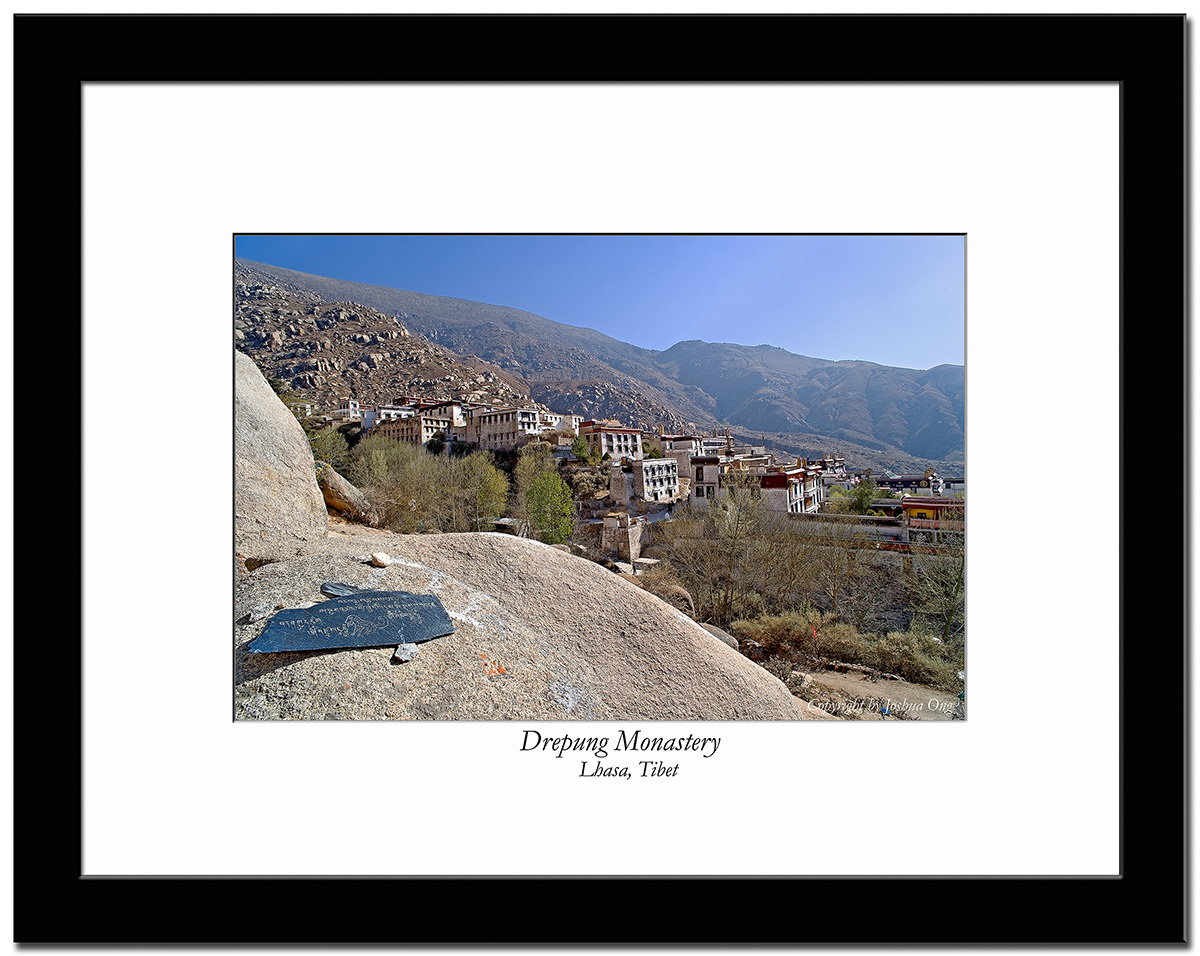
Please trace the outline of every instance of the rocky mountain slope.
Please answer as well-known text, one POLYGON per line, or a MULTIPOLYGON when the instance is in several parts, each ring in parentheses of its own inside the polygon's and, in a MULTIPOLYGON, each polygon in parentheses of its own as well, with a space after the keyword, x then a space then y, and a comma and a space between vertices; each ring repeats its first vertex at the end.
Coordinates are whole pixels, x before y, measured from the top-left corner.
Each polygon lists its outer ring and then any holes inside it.
MULTIPOLYGON (((345 396, 366 403, 388 403, 403 396, 502 404, 520 402, 562 412, 620 420, 632 426, 653 429, 660 425, 681 429, 690 426, 674 409, 643 394, 634 380, 624 377, 625 389, 602 379, 573 384, 587 389, 588 401, 575 403, 576 396, 556 387, 557 382, 528 381, 523 374, 527 363, 546 371, 535 359, 531 363, 528 343, 520 356, 505 346, 502 332, 489 350, 494 360, 486 361, 469 352, 461 355, 434 340, 448 337, 404 310, 384 312, 359 300, 337 296, 358 291, 330 282, 310 282, 306 276, 238 260, 235 265, 234 346, 251 356, 269 377, 281 379, 297 397, 329 406, 345 396), (411 331, 414 320, 433 335, 427 336, 411 331)), ((584 350, 572 347, 558 361, 557 372, 590 367, 584 350)), ((614 375, 603 363, 589 369, 599 375, 614 375)))
MULTIPOLYGON (((706 431, 729 426, 735 435, 757 441, 766 437, 775 449, 796 454, 842 453, 856 468, 910 472, 933 466, 944 474, 962 474, 965 445, 965 368, 942 365, 929 370, 895 368, 866 362, 832 361, 796 355, 779 348, 685 341, 659 353, 624 343, 596 331, 569 326, 518 309, 309 275, 260 263, 235 260, 235 281, 284 288, 301 302, 357 302, 383 316, 387 333, 400 329, 456 356, 480 375, 486 369, 513 390, 559 411, 616 419, 637 427, 706 431)), ((362 348, 337 370, 345 386, 357 391, 368 381, 404 382, 408 368, 380 355, 397 351, 395 337, 378 341, 351 341, 362 348)), ((246 349, 257 358, 292 351, 276 338, 263 345, 260 337, 246 349)), ((295 364, 281 367, 300 376, 315 370, 295 364)), ((314 361, 312 346, 294 362, 314 361)), ((354 334, 380 334, 366 329, 354 334)))
POLYGON ((879 449, 891 446, 918 458, 941 460, 960 459, 964 448, 965 385, 962 367, 939 366, 926 372, 851 361, 830 362, 797 355, 775 346, 746 346, 684 341, 659 354, 655 363, 676 381, 705 391, 711 399, 711 415, 747 429, 784 433, 807 433, 879 449))
POLYGON ((292 392, 305 399, 328 406, 347 396, 364 403, 389 403, 403 395, 500 403, 529 398, 528 385, 520 378, 473 356, 461 357, 408 331, 401 317, 387 315, 371 307, 349 301, 327 301, 314 293, 278 285, 268 276, 239 267, 235 279, 234 345, 252 358, 268 377, 281 379, 292 392))

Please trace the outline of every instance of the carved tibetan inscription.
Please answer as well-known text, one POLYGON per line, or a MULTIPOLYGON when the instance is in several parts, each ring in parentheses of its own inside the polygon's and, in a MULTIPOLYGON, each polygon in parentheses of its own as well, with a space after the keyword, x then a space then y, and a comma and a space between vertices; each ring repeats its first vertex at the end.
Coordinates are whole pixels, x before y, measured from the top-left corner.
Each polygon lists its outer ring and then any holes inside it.
POLYGON ((270 653, 372 647, 424 642, 454 632, 454 627, 439 599, 432 595, 385 591, 358 591, 349 595, 333 598, 315 606, 282 610, 272 617, 260 636, 247 645, 247 650, 256 653, 270 653))

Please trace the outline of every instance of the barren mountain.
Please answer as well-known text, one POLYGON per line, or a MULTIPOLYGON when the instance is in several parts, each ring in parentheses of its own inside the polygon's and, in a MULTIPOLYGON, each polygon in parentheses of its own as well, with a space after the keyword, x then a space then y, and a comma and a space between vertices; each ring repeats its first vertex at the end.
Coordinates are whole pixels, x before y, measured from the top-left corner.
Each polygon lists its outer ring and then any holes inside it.
MULTIPOLYGON (((496 361, 485 361, 472 354, 458 354, 409 328, 414 316, 400 309, 388 314, 347 295, 358 291, 333 282, 309 282, 310 277, 239 260, 235 263, 235 345, 252 357, 268 377, 282 380, 295 396, 327 406, 346 396, 365 403, 388 403, 405 396, 507 404, 519 401, 558 411, 620 420, 632 426, 653 429, 660 425, 681 429, 691 426, 673 408, 644 394, 648 389, 632 378, 621 376, 625 389, 612 384, 613 370, 602 363, 590 363, 584 349, 548 350, 522 337, 520 355, 506 345, 505 334, 485 325, 480 334, 484 343, 494 334, 495 344, 487 348, 496 361), (526 382, 521 369, 530 364, 552 371, 586 370, 600 377, 590 382, 526 382), (545 353, 544 363, 539 365, 537 353, 545 353)), ((421 323, 436 338, 442 338, 437 327, 421 323)))
MULTIPOLYGON (((326 370, 309 366, 324 357, 312 343, 320 338, 288 331, 289 338, 238 344, 259 360, 269 355, 296 388, 309 388, 303 375, 337 373, 335 384, 347 393, 369 401, 376 385, 403 390, 409 382, 433 383, 433 387, 498 384, 559 411, 621 420, 631 426, 702 431, 729 427, 733 434, 795 454, 842 453, 854 467, 907 472, 933 466, 945 474, 962 474, 965 442, 965 369, 945 364, 929 370, 904 369, 856 361, 832 361, 793 354, 781 348, 684 341, 662 352, 640 348, 590 329, 572 327, 519 309, 310 275, 246 260, 235 260, 238 282, 283 289, 306 309, 338 302, 351 312, 374 311, 370 328, 346 325, 344 365, 326 370), (402 347, 414 343, 467 367, 469 375, 438 366, 436 377, 402 347), (393 337, 375 341, 382 331, 393 337)), ((306 330, 301 321, 310 315, 297 307, 292 315, 275 313, 241 330, 245 336, 261 328, 306 330)), ((424 351, 426 365, 435 353, 424 351)))
POLYGON ((941 366, 923 372, 856 361, 833 362, 800 356, 774 346, 747 346, 686 341, 658 354, 656 365, 680 383, 704 389, 712 400, 714 417, 746 429, 788 434, 808 433, 881 450, 891 446, 914 457, 935 460, 961 460, 964 443, 965 392, 962 366, 941 366))

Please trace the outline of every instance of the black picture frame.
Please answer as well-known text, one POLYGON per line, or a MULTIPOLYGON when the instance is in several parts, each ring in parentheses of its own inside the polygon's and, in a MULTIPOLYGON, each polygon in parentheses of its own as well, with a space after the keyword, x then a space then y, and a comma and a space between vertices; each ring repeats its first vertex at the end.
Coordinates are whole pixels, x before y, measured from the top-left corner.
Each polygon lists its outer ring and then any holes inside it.
MULTIPOLYGON (((1079 687, 1079 707, 1121 708, 1121 874, 1119 878, 734 878, 377 880, 312 877, 264 879, 81 877, 82 759, 87 739, 76 682, 48 691, 46 668, 81 662, 86 635, 47 629, 26 588, 15 589, 13 647, 13 927, 18 944, 176 944, 576 946, 626 944, 693 946, 1184 944, 1187 940, 1187 544, 1175 537, 1176 474, 1188 475, 1187 452, 1160 462, 1163 448, 1187 447, 1187 18, 1181 15, 960 15, 330 16, 294 17, 18 15, 14 17, 14 381, 35 392, 40 384, 21 358, 36 355, 47 288, 71 291, 73 276, 83 283, 83 248, 69 237, 62 210, 82 209, 82 89, 88 83, 447 81, 763 82, 1121 84, 1122 442, 1105 454, 1120 461, 1120 509, 1098 519, 1117 523, 1121 540, 1121 668, 1152 656, 1159 683, 1179 688, 1147 705, 1123 679, 1121 701, 1094 701, 1079 687), (1168 434, 1154 459, 1164 484, 1134 484, 1136 439, 1150 423, 1168 434), (1178 624, 1173 611, 1176 561, 1184 578, 1178 624), (1171 514, 1150 518, 1166 488, 1171 514), (330 55, 278 55, 287 48, 323 51, 330 55), (1156 598, 1130 609, 1130 594, 1156 598)), ((15 495, 15 584, 45 575, 39 512, 15 495)), ((56 502, 54 519, 83 529, 83 514, 56 502)), ((602 822, 571 836, 582 843, 603 837, 602 822)))

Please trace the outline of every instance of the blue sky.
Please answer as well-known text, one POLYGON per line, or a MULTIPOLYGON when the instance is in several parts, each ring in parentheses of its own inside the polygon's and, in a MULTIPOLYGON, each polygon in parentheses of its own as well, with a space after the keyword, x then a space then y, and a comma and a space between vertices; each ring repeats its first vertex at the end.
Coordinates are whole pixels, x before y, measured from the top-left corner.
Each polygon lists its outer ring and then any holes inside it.
POLYGON ((643 348, 663 350, 684 339, 778 346, 798 354, 832 360, 855 359, 915 369, 965 362, 965 240, 962 236, 516 235, 248 235, 235 238, 235 256, 322 276, 518 308, 569 325, 587 327, 643 348))

